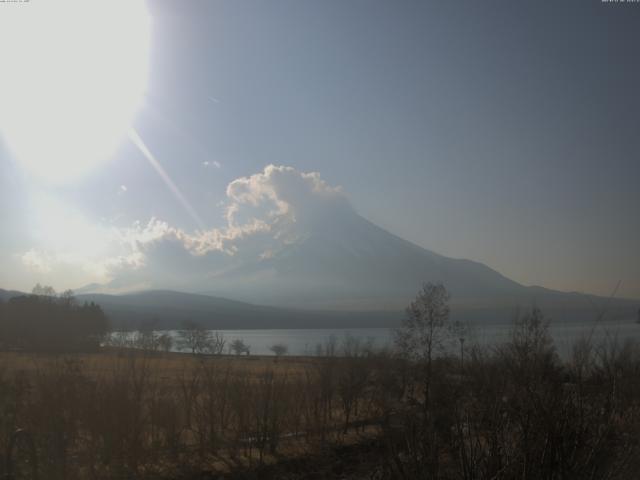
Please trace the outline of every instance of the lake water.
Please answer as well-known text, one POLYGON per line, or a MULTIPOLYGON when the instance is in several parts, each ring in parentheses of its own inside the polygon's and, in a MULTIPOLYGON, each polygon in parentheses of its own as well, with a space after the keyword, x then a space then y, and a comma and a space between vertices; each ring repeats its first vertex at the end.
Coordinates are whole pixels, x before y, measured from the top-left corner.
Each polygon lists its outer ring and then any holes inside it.
MULTIPOLYGON (((249 346, 252 355, 272 355, 270 347, 276 344, 286 345, 289 355, 314 355, 318 344, 325 346, 332 341, 335 345, 338 355, 345 340, 349 336, 357 338, 362 342, 371 342, 376 349, 391 345, 393 341, 393 329, 381 328, 355 328, 353 329, 280 329, 258 330, 218 330, 224 337, 228 346, 234 339, 240 339, 249 346)), ((559 353, 563 356, 570 352, 573 344, 579 339, 590 337, 596 346, 604 341, 616 341, 622 344, 627 338, 640 342, 640 324, 629 321, 583 324, 585 323, 552 323, 549 329, 559 353)), ((477 343, 484 346, 498 345, 508 340, 512 327, 511 323, 472 325, 468 328, 466 345, 477 343)), ((170 331, 171 336, 178 337, 177 331, 170 331)))

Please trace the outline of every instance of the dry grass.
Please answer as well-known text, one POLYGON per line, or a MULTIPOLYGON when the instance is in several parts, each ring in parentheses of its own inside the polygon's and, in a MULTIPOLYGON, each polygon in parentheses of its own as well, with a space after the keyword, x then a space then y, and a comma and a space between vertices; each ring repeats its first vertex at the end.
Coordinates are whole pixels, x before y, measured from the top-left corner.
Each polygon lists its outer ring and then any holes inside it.
POLYGON ((98 376, 112 372, 113 368, 124 361, 129 361, 133 358, 145 362, 150 369, 150 373, 166 379, 173 378, 199 366, 204 362, 214 362, 225 368, 230 367, 234 372, 254 378, 259 376, 268 370, 280 375, 296 376, 303 375, 310 367, 318 363, 318 359, 313 357, 302 357, 286 356, 276 359, 270 356, 246 356, 224 355, 219 356, 195 355, 184 353, 150 353, 133 349, 119 349, 107 347, 96 353, 36 353, 0 352, 0 366, 6 374, 13 374, 19 372, 28 373, 38 371, 54 362, 65 361, 75 361, 82 364, 84 373, 93 376, 98 376))
POLYGON ((307 478, 305 462, 319 473, 315 478, 412 478, 510 479, 561 478, 601 478, 626 479, 637 470, 637 433, 640 429, 640 345, 581 345, 569 361, 561 363, 542 323, 535 328, 517 330, 510 342, 490 350, 471 346, 465 353, 464 365, 458 358, 436 358, 430 366, 382 352, 340 357, 199 356, 126 349, 106 349, 94 354, 42 354, 0 353, 0 451, 6 451, 9 438, 20 427, 33 436, 41 470, 50 479, 148 479, 235 478, 307 478), (339 460, 324 461, 336 449, 354 447, 339 472, 323 469, 339 460), (344 466, 360 460, 364 476, 344 477, 344 466))
MULTIPOLYGON (((107 348, 97 353, 65 354, 0 352, 0 426, 0 451, 6 448, 13 432, 19 429, 27 430, 34 440, 41 468, 51 479, 167 478, 196 469, 223 472, 271 463, 276 459, 321 451, 330 443, 352 443, 365 432, 358 429, 346 430, 345 419, 358 420, 371 413, 362 405, 359 412, 345 418, 338 396, 339 360, 304 357, 213 356, 107 348)), ((5 473, 0 465, 0 476, 5 473)))

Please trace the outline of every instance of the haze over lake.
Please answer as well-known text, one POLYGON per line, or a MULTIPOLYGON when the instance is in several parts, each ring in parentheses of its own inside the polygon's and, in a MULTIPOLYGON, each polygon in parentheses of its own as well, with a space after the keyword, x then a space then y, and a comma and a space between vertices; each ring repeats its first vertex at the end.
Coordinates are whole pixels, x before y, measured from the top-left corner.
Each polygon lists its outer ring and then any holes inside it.
MULTIPOLYGON (((270 348, 276 344, 287 345, 289 355, 307 356, 316 354, 318 345, 324 347, 333 341, 339 356, 346 338, 353 337, 357 339, 364 345, 369 343, 378 349, 393 346, 393 328, 352 328, 350 329, 259 329, 237 330, 216 330, 223 335, 228 344, 237 339, 243 340, 250 348, 251 355, 274 355, 270 348)), ((576 341, 590 338, 596 347, 604 342, 616 342, 621 345, 628 340, 640 341, 640 323, 627 321, 596 323, 563 322, 551 323, 550 331, 558 351, 562 356, 567 356, 576 341)), ((513 327, 511 323, 484 323, 469 326, 465 342, 467 346, 474 343, 484 346, 496 346, 507 341, 513 327)), ((177 340, 179 335, 177 330, 169 330, 170 335, 177 340)), ((458 340, 454 338, 452 348, 459 348, 458 340)))

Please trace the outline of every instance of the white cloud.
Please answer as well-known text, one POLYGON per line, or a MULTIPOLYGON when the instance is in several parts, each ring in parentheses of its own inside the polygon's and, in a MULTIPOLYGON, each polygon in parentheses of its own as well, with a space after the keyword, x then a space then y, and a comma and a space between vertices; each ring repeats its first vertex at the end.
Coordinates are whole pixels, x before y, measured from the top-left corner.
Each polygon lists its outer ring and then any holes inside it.
MULTIPOLYGON (((188 232, 152 217, 147 223, 137 222, 126 228, 86 227, 93 237, 96 231, 101 232, 101 242, 108 247, 101 248, 99 256, 89 249, 89 254, 81 255, 69 250, 53 252, 30 250, 22 255, 22 263, 31 271, 54 272, 63 265, 67 270, 71 264, 94 276, 92 281, 102 283, 109 282, 119 288, 128 285, 148 285, 177 287, 186 282, 201 281, 245 260, 261 261, 271 258, 282 248, 302 237, 318 216, 327 209, 351 209, 340 187, 329 186, 317 172, 305 173, 290 167, 269 165, 262 172, 233 180, 226 188, 225 216, 227 223, 226 227, 194 232, 188 232)), ((82 232, 77 231, 75 236, 82 237, 82 232)))
POLYGON ((300 172, 291 167, 269 165, 260 173, 236 179, 229 184, 226 191, 227 195, 231 202, 227 212, 227 219, 230 226, 234 226, 245 213, 249 210, 258 215, 268 218, 274 223, 285 220, 291 222, 306 220, 320 209, 335 206, 338 202, 341 207, 350 208, 344 196, 340 187, 331 187, 323 180, 317 172, 306 173, 300 172))
POLYGON ((51 272, 52 268, 51 263, 51 259, 44 253, 35 249, 31 249, 23 254, 22 253, 21 260, 24 266, 30 271, 36 273, 47 273, 51 272))
POLYGON ((203 162, 203 166, 208 167, 212 166, 218 169, 222 166, 220 162, 215 160, 213 161, 205 161, 203 162))

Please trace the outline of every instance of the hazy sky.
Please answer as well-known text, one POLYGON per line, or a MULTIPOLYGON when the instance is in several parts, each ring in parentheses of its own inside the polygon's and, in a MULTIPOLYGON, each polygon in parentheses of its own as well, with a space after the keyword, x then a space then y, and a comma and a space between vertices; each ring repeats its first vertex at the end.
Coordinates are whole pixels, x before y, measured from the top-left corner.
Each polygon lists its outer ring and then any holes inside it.
POLYGON ((228 1, 151 1, 146 4, 152 19, 148 92, 134 122, 136 131, 192 208, 190 215, 133 143, 124 137, 115 154, 83 177, 59 186, 35 177, 0 143, 0 200, 3 204, 0 243, 0 288, 29 289, 37 280, 65 289, 104 279, 114 262, 138 262, 112 245, 147 233, 151 217, 183 233, 225 227, 228 183, 260 172, 269 164, 290 166, 301 172, 318 172, 329 186, 341 186, 356 210, 371 221, 419 245, 448 256, 479 260, 520 283, 609 295, 619 280, 621 296, 640 298, 640 4, 614 4, 591 0, 543 2, 483 1, 228 1))

